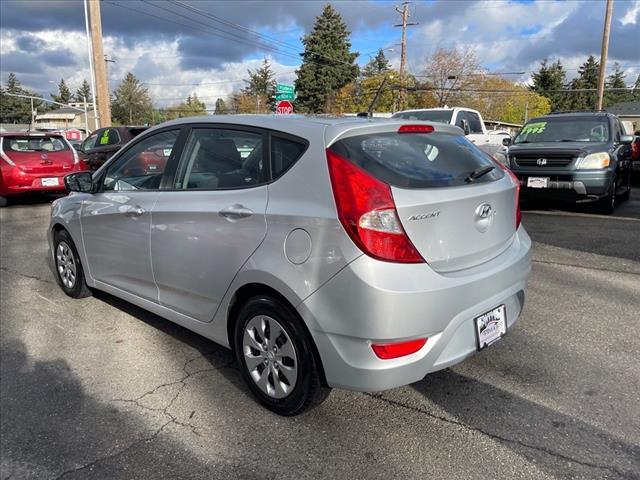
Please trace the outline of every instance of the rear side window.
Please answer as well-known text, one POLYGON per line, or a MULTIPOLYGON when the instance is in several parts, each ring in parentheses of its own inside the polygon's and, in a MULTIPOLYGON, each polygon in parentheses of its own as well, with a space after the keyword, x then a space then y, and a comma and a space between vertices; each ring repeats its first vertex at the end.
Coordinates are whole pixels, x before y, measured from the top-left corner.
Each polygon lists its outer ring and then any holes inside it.
MULTIPOLYGON (((491 158, 463 136, 444 133, 405 133, 387 132, 355 136, 340 140, 330 147, 332 151, 348 159, 381 181, 399 188, 427 188, 466 185, 466 180, 470 173, 482 167, 496 165, 491 158)), ((482 183, 500 179, 503 175, 501 169, 497 168, 479 178, 473 183, 482 183)))
POLYGON ((67 143, 60 137, 56 137, 50 136, 46 137, 20 136, 5 136, 3 139, 3 150, 6 152, 34 152, 38 151, 51 152, 55 152, 69 150, 67 143))
POLYGON ((271 141, 271 152, 272 176, 274 180, 278 178, 287 170, 302 156, 308 146, 304 143, 290 139, 272 136, 271 141))

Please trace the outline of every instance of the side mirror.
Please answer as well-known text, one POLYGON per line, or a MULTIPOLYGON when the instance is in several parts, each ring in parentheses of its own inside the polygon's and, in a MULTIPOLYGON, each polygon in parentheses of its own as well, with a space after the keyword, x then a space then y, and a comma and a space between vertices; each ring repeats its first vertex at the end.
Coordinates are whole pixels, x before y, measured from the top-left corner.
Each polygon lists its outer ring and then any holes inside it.
POLYGON ((502 139, 502 145, 506 147, 509 147, 507 146, 511 145, 512 141, 511 137, 506 137, 502 139))
POLYGON ((620 143, 623 145, 630 145, 633 141, 633 136, 631 135, 622 135, 620 138, 620 143))
POLYGON ((90 172, 78 172, 76 173, 70 174, 64 177, 64 182, 67 189, 72 192, 89 193, 93 192, 93 181, 92 176, 90 172))
POLYGON ((466 119, 462 119, 461 122, 462 128, 464 132, 465 135, 469 135, 470 133, 470 129, 468 121, 466 119))

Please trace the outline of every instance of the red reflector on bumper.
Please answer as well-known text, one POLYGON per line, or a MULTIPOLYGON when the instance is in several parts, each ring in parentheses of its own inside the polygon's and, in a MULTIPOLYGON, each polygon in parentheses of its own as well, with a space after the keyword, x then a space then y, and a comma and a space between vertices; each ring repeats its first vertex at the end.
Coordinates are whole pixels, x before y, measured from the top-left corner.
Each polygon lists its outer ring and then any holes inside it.
POLYGON ((412 354, 418 351, 426 344, 427 338, 422 338, 398 343, 376 344, 371 345, 374 352, 380 359, 392 359, 412 354))

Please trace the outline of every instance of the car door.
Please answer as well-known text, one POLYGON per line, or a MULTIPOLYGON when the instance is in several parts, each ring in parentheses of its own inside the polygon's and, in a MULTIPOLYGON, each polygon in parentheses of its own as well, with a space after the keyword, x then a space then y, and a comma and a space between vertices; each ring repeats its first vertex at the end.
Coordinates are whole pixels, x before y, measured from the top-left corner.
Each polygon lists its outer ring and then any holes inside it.
POLYGON ((173 190, 160 192, 152 214, 151 250, 154 276, 159 290, 159 300, 162 305, 202 322, 211 322, 220 302, 237 272, 259 246, 266 234, 267 177, 266 134, 256 129, 231 127, 217 128, 197 126, 192 129, 186 142, 173 184, 173 190))
POLYGON ((90 275, 97 281, 143 298, 157 302, 158 295, 151 268, 150 246, 151 212, 157 200, 168 162, 177 155, 179 127, 160 131, 144 137, 120 154, 107 169, 99 181, 101 185, 99 191, 84 201, 81 217, 83 237, 90 275), (163 157, 165 161, 158 168, 151 170, 146 168, 148 156, 163 157))

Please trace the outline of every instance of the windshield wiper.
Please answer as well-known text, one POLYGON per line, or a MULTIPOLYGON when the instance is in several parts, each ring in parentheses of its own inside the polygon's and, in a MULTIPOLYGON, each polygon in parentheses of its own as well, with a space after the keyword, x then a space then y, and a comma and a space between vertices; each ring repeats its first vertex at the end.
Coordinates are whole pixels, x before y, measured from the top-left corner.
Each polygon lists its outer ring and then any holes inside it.
POLYGON ((488 165, 489 166, 481 167, 479 168, 470 173, 468 177, 465 180, 465 182, 470 183, 476 180, 486 174, 494 170, 495 168, 494 166, 488 165))

